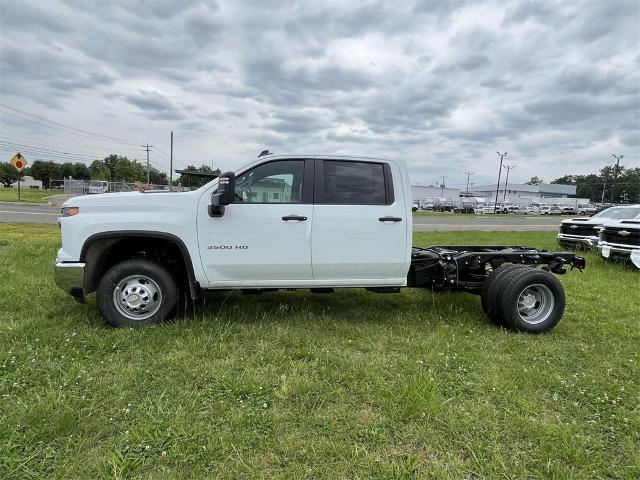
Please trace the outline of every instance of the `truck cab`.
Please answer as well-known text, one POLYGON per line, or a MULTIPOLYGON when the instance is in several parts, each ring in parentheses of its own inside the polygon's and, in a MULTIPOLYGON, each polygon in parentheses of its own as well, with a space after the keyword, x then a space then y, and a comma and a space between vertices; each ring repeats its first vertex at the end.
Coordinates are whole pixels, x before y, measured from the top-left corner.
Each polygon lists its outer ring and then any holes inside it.
MULTIPOLYGON (((308 155, 265 155, 236 172, 229 172, 191 192, 134 192, 101 194, 72 198, 62 205, 61 231, 62 245, 56 259, 55 278, 58 285, 80 301, 95 291, 97 305, 107 322, 114 326, 140 326, 163 321, 174 313, 181 291, 195 298, 206 290, 238 290, 260 292, 276 289, 306 288, 319 293, 343 287, 362 287, 378 293, 398 292, 401 287, 460 290, 481 295, 483 286, 504 263, 543 266, 553 273, 564 273, 565 262, 582 269, 585 260, 572 254, 549 253, 518 246, 412 247, 412 195, 407 168, 402 161, 359 157, 308 155)), ((511 328, 542 331, 554 326, 565 304, 548 296, 562 288, 551 274, 532 268, 539 283, 551 282, 545 294, 547 312, 539 322, 529 324, 511 307, 526 304, 535 309, 543 305, 532 292, 525 303, 511 296, 505 306, 491 306, 503 298, 494 296, 482 305, 498 313, 511 328)))

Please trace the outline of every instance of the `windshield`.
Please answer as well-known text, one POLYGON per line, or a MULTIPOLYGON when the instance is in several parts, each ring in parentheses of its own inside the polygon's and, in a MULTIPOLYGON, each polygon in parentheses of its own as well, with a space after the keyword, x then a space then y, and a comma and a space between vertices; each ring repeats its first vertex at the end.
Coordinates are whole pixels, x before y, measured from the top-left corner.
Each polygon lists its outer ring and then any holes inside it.
POLYGON ((626 208, 617 208, 613 207, 615 208, 610 208, 598 213, 593 217, 601 217, 615 219, 631 219, 636 217, 640 215, 640 207, 626 208))

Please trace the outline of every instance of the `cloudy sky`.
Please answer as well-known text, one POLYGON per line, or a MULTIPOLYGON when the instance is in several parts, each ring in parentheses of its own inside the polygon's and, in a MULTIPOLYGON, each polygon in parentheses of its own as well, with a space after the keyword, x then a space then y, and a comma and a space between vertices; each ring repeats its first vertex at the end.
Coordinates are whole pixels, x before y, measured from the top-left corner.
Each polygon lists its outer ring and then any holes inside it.
POLYGON ((497 172, 497 150, 508 152, 507 162, 516 165, 511 178, 522 182, 537 174, 548 181, 564 174, 593 172, 612 161, 611 153, 624 154, 624 165, 640 167, 640 1, 549 1, 382 1, 344 2, 148 0, 126 1, 0 1, 0 153, 7 159, 20 148, 28 159, 40 158, 85 160, 114 151, 143 159, 140 144, 152 143, 151 162, 168 170, 169 132, 174 129, 177 166, 205 163, 232 170, 251 160, 265 147, 276 153, 332 153, 401 158, 408 163, 414 183, 430 184, 446 174, 448 185, 463 185, 465 171, 472 171, 474 183, 493 180, 497 172))

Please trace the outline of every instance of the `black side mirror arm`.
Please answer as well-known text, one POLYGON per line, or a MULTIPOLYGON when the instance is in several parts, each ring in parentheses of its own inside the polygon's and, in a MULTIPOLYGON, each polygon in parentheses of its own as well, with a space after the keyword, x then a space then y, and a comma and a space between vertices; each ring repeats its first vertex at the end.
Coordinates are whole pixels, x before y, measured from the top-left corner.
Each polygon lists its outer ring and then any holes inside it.
POLYGON ((225 210, 225 206, 220 204, 220 193, 214 193, 211 198, 212 202, 208 207, 208 213, 210 217, 220 217, 224 216, 225 210))

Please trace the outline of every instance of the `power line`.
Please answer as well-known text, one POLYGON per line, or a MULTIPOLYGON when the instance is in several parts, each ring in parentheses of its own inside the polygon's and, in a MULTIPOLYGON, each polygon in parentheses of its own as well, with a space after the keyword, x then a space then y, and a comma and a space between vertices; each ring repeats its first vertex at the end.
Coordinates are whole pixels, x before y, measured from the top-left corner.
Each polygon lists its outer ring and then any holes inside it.
MULTIPOLYGON (((93 155, 93 154, 86 151, 79 152, 74 150, 74 148, 93 148, 100 149, 109 147, 81 145, 74 144, 62 145, 56 144, 35 142, 29 139, 15 137, 13 138, 0 135, 0 140, 10 143, 14 143, 22 145, 26 145, 34 147, 40 147, 55 150, 62 151, 66 153, 75 153, 93 155), (71 148, 67 147, 71 146, 71 148)), ((115 151, 124 153, 133 152, 132 149, 118 147, 115 151)))
POLYGON ((44 152, 49 153, 72 156, 85 157, 101 157, 103 158, 109 156, 109 154, 98 154, 86 152, 82 152, 64 151, 51 148, 34 145, 27 144, 8 141, 0 139, 0 143, 18 148, 27 148, 44 152))
POLYGON ((101 134, 78 128, 55 121, 50 120, 44 117, 27 112, 2 103, 0 103, 0 107, 2 107, 16 113, 12 114, 21 118, 19 114, 29 117, 36 123, 38 123, 44 126, 49 126, 56 125, 55 126, 70 130, 79 134, 88 135, 112 141, 134 145, 138 143, 131 140, 101 134))

